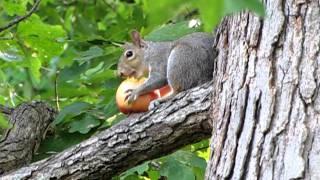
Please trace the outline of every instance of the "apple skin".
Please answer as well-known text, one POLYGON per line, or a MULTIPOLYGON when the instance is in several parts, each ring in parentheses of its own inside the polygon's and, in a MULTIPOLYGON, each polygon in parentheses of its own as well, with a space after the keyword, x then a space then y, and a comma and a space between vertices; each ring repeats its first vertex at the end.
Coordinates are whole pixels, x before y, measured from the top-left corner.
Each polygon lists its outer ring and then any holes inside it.
POLYGON ((125 100, 126 95, 127 95, 126 91, 129 89, 134 89, 138 87, 142 84, 143 84, 146 79, 147 78, 134 79, 136 78, 129 78, 125 80, 124 80, 119 86, 116 93, 116 103, 120 112, 124 113, 125 114, 133 113, 144 112, 148 111, 148 107, 151 101, 152 101, 160 97, 162 97, 169 93, 171 90, 170 86, 167 85, 161 88, 156 90, 139 96, 134 102, 130 104, 126 101, 125 100))
POLYGON ((171 87, 169 85, 165 85, 167 86, 164 86, 159 89, 158 89, 160 97, 164 97, 165 96, 171 92, 171 87))

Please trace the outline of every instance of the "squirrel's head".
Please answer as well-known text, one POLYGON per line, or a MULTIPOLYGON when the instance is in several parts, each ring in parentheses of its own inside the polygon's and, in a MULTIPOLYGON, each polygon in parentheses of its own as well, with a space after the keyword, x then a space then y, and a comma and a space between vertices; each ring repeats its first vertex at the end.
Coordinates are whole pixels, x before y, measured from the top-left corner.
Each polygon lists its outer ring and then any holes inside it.
POLYGON ((118 63, 118 67, 117 71, 119 76, 124 77, 132 77, 139 78, 143 76, 148 73, 148 66, 145 64, 144 59, 144 48, 146 48, 146 44, 145 42, 137 31, 132 31, 131 34, 132 43, 126 43, 122 46, 124 50, 122 54, 118 63))

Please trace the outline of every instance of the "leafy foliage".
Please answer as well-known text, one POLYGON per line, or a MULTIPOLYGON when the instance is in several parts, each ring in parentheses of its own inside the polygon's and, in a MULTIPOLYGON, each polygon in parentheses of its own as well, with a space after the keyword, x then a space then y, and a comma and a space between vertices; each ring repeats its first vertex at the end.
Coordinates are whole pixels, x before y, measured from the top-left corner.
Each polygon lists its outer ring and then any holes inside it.
MULTIPOLYGON (((0 104, 13 107, 25 101, 36 100, 44 100, 61 109, 59 114, 54 123, 54 133, 47 137, 43 143, 35 160, 43 158, 49 155, 60 151, 87 138, 97 131, 108 128, 122 119, 124 115, 120 114, 115 105, 115 92, 121 80, 116 75, 116 66, 121 50, 117 45, 129 40, 129 32, 133 29, 140 30, 147 40, 162 41, 173 40, 192 32, 199 31, 212 31, 224 15, 246 9, 252 10, 260 15, 264 14, 263 7, 260 1, 256 0, 157 0, 94 0, 90 1, 84 0, 69 1, 63 0, 42 0, 38 11, 28 18, 17 25, 0 33, 0 104)), ((144 178, 157 179, 163 175, 169 179, 203 179, 205 162, 208 158, 208 140, 185 148, 167 157, 145 163, 130 170, 115 179, 139 179, 144 178)), ((0 0, 0 27, 9 23, 17 16, 24 16, 33 5, 34 0, 0 0)), ((4 116, 0 116, 0 128, 10 127, 4 116)))
POLYGON ((182 179, 185 180, 200 180, 204 179, 204 174, 206 166, 206 162, 209 158, 208 144, 208 140, 205 140, 186 147, 172 154, 165 157, 143 163, 143 164, 128 170, 126 172, 122 173, 120 177, 113 178, 114 180, 118 180, 118 179, 122 180, 139 179, 148 178, 154 180, 158 179, 161 177, 166 177, 170 180, 182 179), (199 157, 197 153, 205 153, 207 158, 199 157))

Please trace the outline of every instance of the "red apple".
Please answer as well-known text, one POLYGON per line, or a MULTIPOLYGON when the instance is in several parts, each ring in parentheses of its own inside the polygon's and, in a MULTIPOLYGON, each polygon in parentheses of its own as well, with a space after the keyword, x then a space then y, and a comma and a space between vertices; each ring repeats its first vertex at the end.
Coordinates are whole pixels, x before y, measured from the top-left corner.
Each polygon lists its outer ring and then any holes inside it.
POLYGON ((121 83, 117 90, 116 95, 116 102, 119 109, 122 113, 126 114, 131 113, 144 112, 148 111, 148 107, 151 101, 152 101, 160 97, 162 97, 169 93, 172 89, 167 85, 161 88, 143 95, 139 96, 134 102, 130 104, 126 101, 125 102, 125 98, 127 95, 126 91, 129 89, 134 89, 138 87, 142 84, 143 84, 146 79, 146 78, 137 79, 133 78, 128 78, 121 83))

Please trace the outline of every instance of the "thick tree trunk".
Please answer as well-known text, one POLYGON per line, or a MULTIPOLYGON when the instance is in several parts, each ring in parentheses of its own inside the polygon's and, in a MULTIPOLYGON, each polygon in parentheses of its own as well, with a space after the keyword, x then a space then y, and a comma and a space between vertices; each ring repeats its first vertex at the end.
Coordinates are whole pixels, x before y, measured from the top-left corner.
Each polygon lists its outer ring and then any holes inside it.
POLYGON ((180 148, 187 144, 193 143, 202 139, 210 137, 212 130, 210 116, 211 112, 210 110, 212 99, 211 93, 212 91, 212 83, 208 83, 201 86, 179 94, 170 101, 162 105, 162 106, 147 113, 126 119, 108 129, 76 146, 56 155, 0 177, 0 179, 86 179, 109 179, 113 176, 144 161, 162 156, 180 148))
POLYGON ((250 14, 246 13, 226 18, 217 33, 217 47, 219 53, 215 75, 214 85, 213 106, 216 118, 213 125, 213 135, 211 141, 211 158, 207 168, 206 179, 320 179, 320 98, 319 94, 320 64, 319 50, 320 42, 320 6, 318 1, 265 0, 267 15, 263 21, 250 14))

